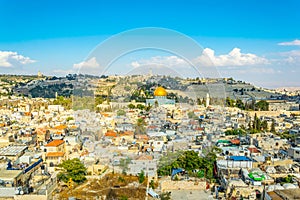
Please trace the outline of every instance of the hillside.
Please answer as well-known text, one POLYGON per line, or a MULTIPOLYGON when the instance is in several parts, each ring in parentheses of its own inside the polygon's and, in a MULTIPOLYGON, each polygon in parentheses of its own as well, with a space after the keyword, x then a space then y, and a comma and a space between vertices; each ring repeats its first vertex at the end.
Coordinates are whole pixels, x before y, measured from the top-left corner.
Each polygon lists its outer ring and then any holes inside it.
POLYGON ((13 93, 17 95, 21 95, 35 97, 54 98, 56 95, 68 97, 72 95, 87 96, 96 95, 105 98, 109 95, 111 100, 116 101, 128 101, 133 100, 132 96, 137 96, 141 95, 144 97, 137 100, 143 101, 146 98, 151 98, 154 89, 159 85, 167 89, 168 92, 177 96, 177 98, 183 98, 187 97, 191 99, 205 98, 208 92, 212 98, 222 98, 229 97, 233 99, 239 99, 248 100, 253 98, 258 99, 275 98, 280 96, 281 94, 271 90, 255 87, 254 85, 240 81, 236 81, 232 79, 182 79, 177 77, 161 76, 152 76, 150 77, 135 75, 123 77, 100 77, 81 75, 69 75, 65 77, 45 77, 41 78, 36 76, 22 76, 2 75, 0 77, 3 94, 7 89, 6 95, 13 93))

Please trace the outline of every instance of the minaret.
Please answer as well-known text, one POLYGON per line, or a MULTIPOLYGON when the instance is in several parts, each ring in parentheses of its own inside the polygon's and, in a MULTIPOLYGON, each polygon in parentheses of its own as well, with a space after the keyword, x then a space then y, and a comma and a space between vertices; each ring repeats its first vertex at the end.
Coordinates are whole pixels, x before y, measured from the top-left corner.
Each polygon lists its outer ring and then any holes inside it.
POLYGON ((39 71, 38 70, 37 77, 39 78, 43 77, 43 74, 39 71))
POLYGON ((210 102, 209 92, 208 94, 207 92, 206 99, 206 107, 208 107, 210 102))

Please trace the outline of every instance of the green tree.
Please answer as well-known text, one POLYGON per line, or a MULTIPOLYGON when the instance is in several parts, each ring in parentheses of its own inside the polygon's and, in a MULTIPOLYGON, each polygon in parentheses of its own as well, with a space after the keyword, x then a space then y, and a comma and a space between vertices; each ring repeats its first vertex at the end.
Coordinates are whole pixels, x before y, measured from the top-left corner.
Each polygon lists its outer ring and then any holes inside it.
POLYGON ((205 106, 206 108, 206 102, 205 98, 203 98, 201 104, 205 106))
POLYGON ((105 99, 101 96, 100 97, 99 95, 95 97, 95 106, 96 106, 103 103, 105 99))
POLYGON ((75 158, 70 160, 70 159, 63 161, 60 165, 59 163, 58 167, 62 168, 62 172, 61 172, 57 175, 58 179, 65 182, 69 181, 70 177, 74 182, 79 183, 81 183, 85 181, 86 179, 85 175, 86 175, 87 170, 83 163, 77 158, 75 158))
POLYGON ((273 134, 274 133, 276 132, 275 127, 275 121, 276 120, 272 119, 272 122, 270 130, 273 134))
POLYGON ((145 108, 145 106, 141 104, 137 104, 136 108, 142 110, 146 109, 145 108))
POLYGON ((241 135, 239 134, 244 135, 245 135, 245 131, 243 129, 239 128, 239 129, 226 130, 225 133, 226 136, 231 135, 241 135))
POLYGON ((171 200, 171 192, 165 192, 161 194, 160 197, 161 200, 171 200))
POLYGON ((227 107, 234 107, 235 103, 235 101, 234 100, 229 98, 228 96, 225 101, 227 107))
POLYGON ((156 100, 154 104, 155 104, 155 108, 157 108, 159 105, 158 101, 156 100))
POLYGON ((66 98, 62 96, 58 96, 53 102, 54 105, 60 105, 64 107, 66 109, 70 109, 72 105, 72 102, 71 98, 66 98))
POLYGON ((196 103, 197 101, 197 105, 201 105, 201 99, 199 98, 197 98, 196 103))
POLYGON ((142 118, 138 118, 137 122, 135 126, 135 135, 145 134, 146 132, 146 127, 145 129, 146 124, 145 120, 142 118))
POLYGON ((255 113, 253 125, 253 129, 256 130, 257 130, 257 122, 258 118, 256 113, 255 113))
POLYGON ((261 129, 261 120, 258 118, 257 117, 255 122, 256 126, 256 130, 260 131, 261 129))
POLYGON ((142 170, 140 174, 139 172, 138 180, 139 178, 139 183, 143 183, 145 180, 145 174, 143 170, 142 170))
POLYGON ((128 165, 130 164, 131 160, 130 158, 122 159, 124 158, 120 159, 120 167, 122 170, 123 174, 126 174, 126 172, 128 169, 128 165))
POLYGON ((128 107, 130 109, 135 109, 135 105, 133 104, 129 104, 128 107))
POLYGON ((151 180, 149 184, 149 185, 153 190, 155 187, 155 185, 154 180, 151 180))
POLYGON ((263 100, 260 101, 255 104, 255 109, 261 111, 268 111, 269 109, 269 103, 267 101, 263 100))
POLYGON ((213 147, 208 149, 207 148, 207 152, 202 152, 206 155, 204 157, 200 157, 196 152, 192 151, 186 151, 175 154, 173 155, 178 157, 176 159, 172 158, 172 153, 169 157, 167 154, 166 158, 170 160, 170 162, 162 161, 165 159, 163 158, 161 159, 159 163, 158 174, 161 175, 171 175, 172 169, 177 168, 182 168, 186 170, 191 176, 197 176, 197 174, 193 173, 193 170, 204 170, 206 178, 211 179, 213 179, 213 172, 214 164, 217 158, 216 153, 220 153, 220 149, 216 148, 217 147, 213 147))
POLYGON ((120 198, 120 200, 128 200, 128 197, 124 195, 123 194, 120 198))
POLYGON ((236 102, 236 107, 237 107, 243 110, 245 109, 245 106, 243 102, 241 101, 243 100, 237 99, 236 102))
POLYGON ((122 116, 126 115, 126 112, 123 110, 121 109, 117 111, 117 116, 122 116))
POLYGON ((282 183, 293 183, 293 177, 295 176, 291 175, 289 175, 281 179, 282 181, 282 183))
POLYGON ((268 124, 266 120, 263 120, 261 123, 261 128, 266 131, 268 130, 268 124))
POLYGON ((70 116, 66 118, 66 121, 69 121, 74 120, 74 117, 70 116))
POLYGON ((191 111, 187 113, 189 119, 196 119, 197 117, 193 111, 191 111))
POLYGON ((183 168, 188 171, 193 171, 191 170, 198 169, 200 167, 201 163, 201 159, 196 152, 192 151, 185 151, 177 160, 178 163, 181 168, 183 168))

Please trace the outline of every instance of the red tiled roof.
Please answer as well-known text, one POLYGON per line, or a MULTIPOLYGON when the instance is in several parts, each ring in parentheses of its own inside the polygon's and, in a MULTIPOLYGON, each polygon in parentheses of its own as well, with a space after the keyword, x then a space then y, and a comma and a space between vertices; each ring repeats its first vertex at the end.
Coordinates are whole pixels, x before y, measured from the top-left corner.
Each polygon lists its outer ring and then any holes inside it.
POLYGON ((256 148, 254 147, 250 148, 249 146, 248 150, 252 153, 260 153, 260 151, 256 148))
POLYGON ((25 116, 31 116, 31 112, 25 112, 25 114, 24 112, 25 116))
POLYGON ((146 135, 137 135, 135 136, 138 140, 139 139, 149 140, 149 137, 146 135))
POLYGON ((60 125, 59 125, 53 128, 54 129, 63 130, 67 128, 67 125, 62 124, 60 125))
POLYGON ((42 135, 46 134, 46 129, 41 127, 39 128, 37 128, 36 131, 38 135, 42 135))
POLYGON ((64 143, 64 140, 54 140, 49 143, 44 146, 48 147, 56 147, 64 143))
POLYGON ((46 157, 63 157, 64 156, 64 152, 48 152, 46 155, 46 157))
POLYGON ((230 141, 232 144, 240 144, 240 140, 238 139, 234 139, 230 141))
POLYGON ((106 137, 117 137, 117 133, 113 131, 107 131, 105 134, 106 137))
POLYGON ((153 129, 158 128, 158 126, 152 125, 151 125, 147 127, 149 128, 147 129, 153 129))
POLYGON ((126 131, 121 134, 125 135, 133 135, 135 133, 132 131, 126 131))
POLYGON ((101 115, 105 117, 110 117, 110 114, 102 112, 101 111, 101 115))
POLYGON ((143 155, 139 156, 136 160, 153 160, 153 157, 149 155, 143 155))

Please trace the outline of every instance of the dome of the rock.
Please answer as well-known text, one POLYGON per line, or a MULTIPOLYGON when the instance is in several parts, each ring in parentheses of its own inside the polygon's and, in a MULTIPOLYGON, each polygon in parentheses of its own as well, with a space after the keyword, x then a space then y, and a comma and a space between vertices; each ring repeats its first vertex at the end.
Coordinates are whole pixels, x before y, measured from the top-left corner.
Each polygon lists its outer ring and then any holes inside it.
POLYGON ((162 87, 157 87, 154 92, 154 96, 167 96, 167 94, 166 90, 162 87))

